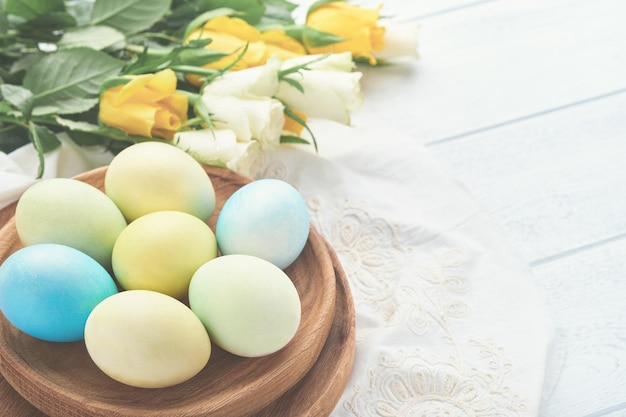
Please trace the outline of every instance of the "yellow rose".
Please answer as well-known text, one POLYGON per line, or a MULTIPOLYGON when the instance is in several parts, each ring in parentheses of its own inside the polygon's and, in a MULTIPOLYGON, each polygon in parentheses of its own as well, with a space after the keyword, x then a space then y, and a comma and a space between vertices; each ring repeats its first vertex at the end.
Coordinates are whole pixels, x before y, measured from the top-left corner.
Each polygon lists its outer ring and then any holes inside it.
POLYGON ((385 28, 378 25, 380 5, 377 9, 365 9, 358 6, 341 1, 336 1, 317 7, 307 15, 306 25, 311 28, 343 38, 343 41, 319 47, 307 45, 309 53, 314 54, 328 53, 351 52, 355 58, 366 58, 373 66, 377 61, 372 51, 378 51, 384 49, 384 40, 385 28))
POLYGON ((308 54, 305 48, 300 42, 290 37, 281 29, 272 29, 261 33, 261 39, 266 45, 271 55, 276 55, 279 59, 284 60, 308 54))
POLYGON ((207 68, 220 69, 230 64, 235 61, 247 43, 249 48, 241 59, 231 70, 243 69, 256 66, 263 65, 267 59, 268 50, 261 40, 261 32, 243 20, 238 18, 231 18, 227 16, 219 16, 206 22, 203 27, 193 30, 187 38, 187 41, 198 39, 210 39, 213 41, 205 48, 217 51, 232 54, 205 66, 207 68))
MULTIPOLYGON (((264 65, 271 55, 276 55, 281 59, 286 59, 306 53, 304 46, 294 39, 286 35, 282 29, 274 29, 262 32, 241 19, 223 15, 207 21, 203 27, 193 30, 188 36, 186 41, 197 39, 209 39, 213 41, 205 48, 231 54, 205 66, 211 69, 221 69, 234 62, 247 44, 248 45, 245 55, 230 69, 235 71, 264 65)), ((190 74, 186 77, 190 83, 197 86, 202 84, 202 76, 190 74)))
POLYGON ((172 139, 175 133, 187 119, 188 100, 186 95, 176 92, 177 79, 175 74, 170 68, 156 73, 128 77, 132 79, 126 84, 113 87, 103 93, 100 100, 100 110, 99 115, 100 121, 104 124, 122 129, 128 134, 146 137, 156 137, 172 139))

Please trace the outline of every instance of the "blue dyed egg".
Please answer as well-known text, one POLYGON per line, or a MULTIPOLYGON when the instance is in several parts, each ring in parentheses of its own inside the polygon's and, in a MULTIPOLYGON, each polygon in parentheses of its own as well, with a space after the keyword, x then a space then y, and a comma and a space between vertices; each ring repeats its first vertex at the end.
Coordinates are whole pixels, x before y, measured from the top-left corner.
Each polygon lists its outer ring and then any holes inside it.
POLYGON ((53 342, 67 342, 83 340, 86 321, 93 308, 104 299, 116 293, 117 288, 112 277, 97 261, 76 249, 61 244, 35 244, 21 249, 9 256, 0 267, 0 309, 9 322, 25 333, 36 338, 53 342))
POLYGON ((219 249, 223 255, 240 254, 255 256, 270 262, 282 269, 293 263, 302 251, 307 241, 310 227, 310 220, 307 206, 301 194, 292 186, 284 181, 273 179, 261 179, 248 184, 240 188, 228 198, 218 216, 216 228, 216 237, 219 249))

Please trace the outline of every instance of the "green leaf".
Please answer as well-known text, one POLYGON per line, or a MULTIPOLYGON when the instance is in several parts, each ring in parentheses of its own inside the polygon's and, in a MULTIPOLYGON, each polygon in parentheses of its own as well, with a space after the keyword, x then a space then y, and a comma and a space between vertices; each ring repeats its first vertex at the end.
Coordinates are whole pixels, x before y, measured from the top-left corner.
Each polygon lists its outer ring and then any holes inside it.
POLYGON ((86 132, 91 132, 95 131, 99 129, 99 125, 83 121, 77 121, 60 117, 56 118, 58 124, 70 130, 78 130, 86 132))
POLYGON ((289 135, 283 135, 281 136, 280 137, 280 143, 299 144, 309 144, 311 143, 307 140, 297 136, 289 135))
POLYGON ((26 20, 31 20, 43 15, 53 12, 65 12, 65 6, 63 0, 6 0, 5 11, 6 13, 24 18, 26 20))
POLYGON ((39 143, 36 147, 42 150, 45 154, 58 148, 61 144, 60 140, 57 138, 56 134, 49 129, 47 127, 30 122, 29 126, 31 129, 31 134, 36 135, 39 143), (35 126, 34 134, 32 130, 32 126, 35 126))
POLYGON ((36 52, 38 53, 32 53, 24 54, 16 61, 15 61, 11 67, 11 73, 17 73, 21 71, 24 71, 30 68, 39 60, 47 55, 44 53, 36 52))
POLYGON ((27 129, 22 126, 16 125, 12 125, 4 126, 0 125, 0 151, 8 154, 18 148, 29 143, 28 133, 27 129))
POLYGON ((292 15, 293 10, 297 9, 297 5, 288 1, 284 0, 264 0, 266 10, 262 19, 264 21, 277 21, 285 23, 290 24, 294 22, 292 15))
POLYGON ((181 48, 178 54, 172 59, 172 65, 180 65, 203 66, 218 60, 229 54, 213 50, 192 48, 181 48))
POLYGON ((302 35, 301 34, 303 43, 307 46, 314 47, 320 47, 340 42, 345 40, 345 38, 341 37, 328 33, 317 30, 307 26, 303 28, 302 35))
POLYGON ((23 113, 29 114, 33 104, 33 93, 29 90, 20 86, 8 84, 2 84, 0 87, 0 93, 6 101, 19 110, 23 113))
POLYGON ((93 2, 89 1, 82 1, 72 1, 67 3, 66 7, 68 12, 74 17, 77 22, 78 26, 84 26, 88 24, 91 18, 92 11, 93 7, 93 2))
POLYGON ((45 163, 44 154, 53 150, 61 146, 61 143, 54 133, 44 126, 38 125, 32 122, 29 122, 29 137, 38 153, 39 161, 39 165, 37 177, 38 179, 42 177, 45 169, 45 163))
POLYGON ((184 26, 199 14, 198 8, 195 5, 185 2, 181 4, 175 4, 178 2, 173 1, 171 12, 166 15, 165 19, 165 23, 168 27, 173 28, 179 28, 184 26))
POLYGON ((8 154, 30 142, 27 135, 21 132, 26 130, 18 127, 12 127, 8 130, 0 129, 0 151, 8 154))
POLYGON ((23 86, 31 90, 35 97, 35 107, 32 113, 37 115, 54 113, 63 114, 79 113, 85 111, 97 104, 100 86, 105 79, 117 75, 123 66, 123 62, 113 58, 102 52, 83 47, 57 51, 46 56, 29 69, 24 77, 23 86))
MULTIPOLYGON (((71 138, 77 143, 84 146, 102 144, 106 144, 103 142, 118 141, 132 143, 150 141, 150 140, 159 141, 162 140, 127 134, 125 131, 114 127, 103 125, 97 125, 92 123, 80 121, 76 121, 64 118, 57 117, 56 119, 59 125, 64 127, 71 138)), ((170 142, 164 139, 163 142, 170 142)))
MULTIPOLYGON (((123 71, 123 75, 134 75, 155 72, 167 66, 171 62, 172 56, 172 48, 162 49, 149 49, 145 46, 141 52, 127 64, 123 71)), ((129 48, 133 48, 137 45, 129 45, 129 48)))
POLYGON ((96 0, 93 7, 91 25, 104 25, 113 27, 126 34, 133 34, 149 28, 161 19, 170 10, 171 0, 96 0))
POLYGON ((284 112, 285 114, 304 127, 311 136, 313 143, 315 151, 318 152, 318 145, 315 137, 312 131, 306 123, 306 121, 299 116, 290 109, 286 107, 285 106, 284 112))
POLYGON ((6 101, 0 101, 0 114, 7 114, 13 111, 13 109, 11 105, 6 101))
POLYGON ((278 71, 278 77, 280 81, 283 81, 290 85, 299 91, 303 94, 305 93, 302 85, 298 81, 293 78, 290 78, 289 76, 302 70, 310 70, 309 65, 327 58, 330 54, 323 54, 318 57, 314 58, 307 62, 282 70, 278 71))
POLYGON ((9 27, 9 23, 7 15, 4 11, 0 10, 0 34, 5 35, 8 33, 9 27))
POLYGON ((186 47, 199 49, 204 48, 210 44, 211 42, 212 44, 212 39, 208 38, 204 39, 193 39, 189 41, 186 45, 186 47))
MULTIPOLYGON (((26 22, 17 28, 22 32, 28 32, 33 29, 40 33, 44 33, 63 29, 76 26, 76 20, 72 15, 66 12, 52 12, 36 17, 26 22)), ((27 36, 31 38, 37 38, 34 36, 27 36)), ((25 34, 29 35, 29 33, 25 34)))
POLYGON ((298 4, 293 3, 287 0, 264 0, 264 2, 267 8, 268 7, 279 8, 287 11, 290 13, 294 11, 298 6, 298 4))
POLYGON ((0 127, 4 123, 15 125, 23 125, 26 123, 24 119, 20 113, 14 109, 12 105, 5 101, 0 101, 0 127))
POLYGON ((167 68, 171 68, 177 71, 182 72, 205 73, 206 71, 202 66, 216 61, 229 54, 203 48, 204 45, 210 43, 210 40, 202 40, 200 41, 195 41, 187 45, 170 48, 151 49, 145 48, 124 70, 124 74, 131 75, 155 72, 167 68))
POLYGON ((101 128, 99 125, 81 121, 76 121, 59 117, 57 119, 58 124, 64 127, 68 130, 67 133, 73 141, 82 146, 93 146, 102 144, 104 137, 99 132, 101 128))
POLYGON ((67 132, 68 136, 77 144, 80 146, 91 146, 102 145, 104 139, 101 135, 89 133, 89 132, 74 131, 72 132, 67 132))
POLYGON ((265 12, 265 6, 262 0, 200 0, 198 4, 199 4, 201 10, 212 10, 220 8, 230 8, 242 12, 241 18, 252 25, 259 23, 265 12))
POLYGON ((197 94, 190 93, 186 93, 190 105, 194 110, 198 118, 202 120, 208 127, 213 128, 214 124, 210 116, 210 113, 203 100, 201 99, 201 95, 197 94))
POLYGON ((297 81, 292 78, 287 77, 283 77, 279 79, 284 82, 285 82, 296 89, 301 93, 304 94, 304 89, 302 85, 297 81))
POLYGON ((109 26, 85 26, 66 32, 58 43, 58 48, 70 48, 82 46, 97 50, 102 50, 117 44, 122 45, 125 41, 125 35, 119 31, 109 26))

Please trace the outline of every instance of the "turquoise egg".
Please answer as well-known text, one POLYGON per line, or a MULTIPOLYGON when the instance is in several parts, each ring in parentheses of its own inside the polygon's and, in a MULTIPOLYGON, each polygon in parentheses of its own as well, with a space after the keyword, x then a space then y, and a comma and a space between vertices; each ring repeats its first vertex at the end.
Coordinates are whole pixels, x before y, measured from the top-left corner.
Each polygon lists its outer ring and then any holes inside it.
POLYGON ((116 293, 117 288, 112 277, 97 261, 80 251, 65 245, 45 243, 33 245, 20 249, 8 257, 0 267, 0 309, 9 322, 24 333, 39 339, 54 342, 67 342, 83 340, 86 321, 93 308, 104 299, 116 293))
POLYGON ((228 198, 218 216, 216 227, 216 237, 219 249, 223 255, 240 254, 254 256, 268 261, 282 269, 294 262, 302 251, 308 238, 310 227, 310 220, 307 205, 300 193, 288 183, 277 179, 261 179, 245 185, 239 189, 228 198))

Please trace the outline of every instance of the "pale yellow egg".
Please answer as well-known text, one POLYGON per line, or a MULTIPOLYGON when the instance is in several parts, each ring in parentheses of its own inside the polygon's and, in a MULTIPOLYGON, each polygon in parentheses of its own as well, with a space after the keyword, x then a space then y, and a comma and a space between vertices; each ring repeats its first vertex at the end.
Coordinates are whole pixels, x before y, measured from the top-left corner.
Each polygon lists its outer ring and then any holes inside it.
POLYGON ((142 290, 122 292, 109 297, 97 305, 88 317, 85 327, 85 344, 90 357, 101 370, 112 378, 127 385, 145 388, 162 388, 178 384, 187 380, 198 374, 208 363, 211 352, 210 338, 201 322, 185 304, 173 298, 160 293, 142 290))
POLYGON ((105 192, 115 202, 129 222, 149 213, 164 210, 172 210, 186 212, 206 221, 212 215, 215 205, 215 194, 212 182, 200 164, 187 153, 173 145, 159 142, 145 142, 132 145, 122 151, 113 158, 105 175, 105 192))
POLYGON ((140 289, 156 291, 178 298, 186 297, 190 280, 197 269, 202 265, 217 256, 217 246, 215 236, 209 225, 191 214, 174 211, 160 211, 143 216, 130 223, 120 234, 113 249, 112 264, 115 277, 124 289, 140 289))

